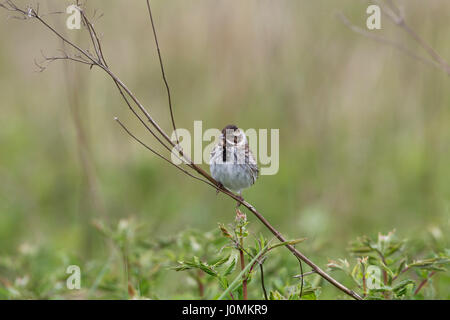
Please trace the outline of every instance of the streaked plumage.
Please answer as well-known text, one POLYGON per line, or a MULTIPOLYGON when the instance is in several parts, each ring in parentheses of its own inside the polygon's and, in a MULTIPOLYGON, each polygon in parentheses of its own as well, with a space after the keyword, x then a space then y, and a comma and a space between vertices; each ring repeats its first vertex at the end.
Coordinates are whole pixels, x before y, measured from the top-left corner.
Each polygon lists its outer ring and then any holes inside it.
POLYGON ((258 177, 259 170, 255 159, 249 147, 246 136, 242 130, 233 125, 228 125, 223 129, 219 140, 211 152, 210 163, 210 169, 212 177, 228 189, 237 192, 241 194, 242 190, 253 185, 258 177))

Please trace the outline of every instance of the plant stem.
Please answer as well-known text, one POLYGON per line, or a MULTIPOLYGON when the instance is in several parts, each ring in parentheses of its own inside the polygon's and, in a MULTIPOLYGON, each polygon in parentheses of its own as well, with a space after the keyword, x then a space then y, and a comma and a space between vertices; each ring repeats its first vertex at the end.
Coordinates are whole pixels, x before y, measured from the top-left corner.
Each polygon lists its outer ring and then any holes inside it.
MULTIPOLYGON (((242 247, 243 249, 244 240, 242 236, 242 228, 241 226, 240 231, 241 231, 240 244, 241 248, 238 250, 240 251, 240 256, 241 270, 244 270, 245 268, 245 258, 243 250, 241 249, 242 247)), ((243 278, 243 299, 246 300, 247 300, 247 277, 244 273, 243 278)))
POLYGON ((219 296, 218 300, 222 300, 227 295, 232 292, 238 282, 245 274, 251 267, 262 255, 266 253, 266 251, 269 246, 270 242, 260 251, 260 252, 253 257, 253 258, 240 273, 232 282, 224 292, 219 296))
POLYGON ((203 274, 200 270, 196 278, 196 280, 198 287, 199 295, 203 300, 204 296, 204 286, 202 282, 202 278, 203 274))
MULTIPOLYGON (((313 270, 330 283, 337 288, 353 298, 358 300, 362 300, 361 296, 360 296, 354 291, 349 289, 333 278, 315 264, 308 258, 299 251, 293 246, 289 244, 284 245, 298 258, 300 259, 310 266, 313 270)), ((281 242, 287 242, 286 238, 268 222, 254 207, 247 202, 242 200, 241 203, 243 205, 257 217, 281 242)), ((231 195, 228 195, 239 201, 235 195, 231 193, 231 195)), ((228 194, 226 191, 221 191, 228 194)))
POLYGON ((422 288, 426 285, 429 280, 436 272, 437 271, 432 271, 434 272, 431 272, 427 279, 425 279, 421 282, 416 290, 415 289, 414 295, 417 295, 422 288))
POLYGON ((363 263, 362 265, 362 276, 363 292, 363 297, 366 297, 367 292, 366 277, 366 271, 363 263))

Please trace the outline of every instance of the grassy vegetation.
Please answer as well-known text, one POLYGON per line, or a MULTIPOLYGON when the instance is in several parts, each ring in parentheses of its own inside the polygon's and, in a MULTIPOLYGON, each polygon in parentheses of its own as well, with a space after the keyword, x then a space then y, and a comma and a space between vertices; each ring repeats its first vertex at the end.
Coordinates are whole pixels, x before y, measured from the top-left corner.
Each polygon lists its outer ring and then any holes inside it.
MULTIPOLYGON (((333 14, 341 10, 356 24, 364 27, 366 3, 351 1, 252 1, 238 2, 194 0, 154 1, 153 9, 170 84, 178 127, 193 130, 193 120, 202 120, 205 128, 220 128, 231 122, 245 128, 280 128, 280 170, 276 176, 263 176, 243 196, 258 208, 288 239, 308 238, 296 246, 324 269, 328 263, 337 279, 362 294, 362 270, 370 263, 392 271, 382 290, 366 293, 369 298, 450 299, 450 273, 441 270, 448 256, 450 220, 450 102, 449 79, 444 73, 350 32, 333 14), (387 240, 399 250, 379 260, 380 240, 395 228, 395 235, 387 240), (419 264, 392 282, 402 262, 419 264), (416 295, 422 281, 436 271, 416 295)), ((32 298, 62 299, 85 298, 143 298, 180 299, 217 298, 223 291, 223 279, 204 272, 206 267, 227 258, 217 269, 225 273, 237 251, 233 247, 218 251, 231 242, 216 225, 234 223, 236 203, 175 171, 124 135, 112 118, 118 116, 143 137, 139 124, 132 118, 113 84, 94 68, 54 63, 44 73, 35 73, 34 58, 40 58, 40 49, 50 55, 62 45, 39 25, 7 18, 7 13, 0 10, 0 106, 0 299, 32 298), (66 289, 66 267, 78 264, 82 275, 82 290, 66 289), (180 271, 186 262, 191 263, 188 270, 180 271)), ((110 1, 109 5, 94 0, 88 5, 100 8, 105 15, 96 23, 111 67, 148 106, 153 116, 166 128, 170 128, 169 115, 144 1, 110 1)), ((450 57, 446 11, 450 10, 450 4, 439 0, 428 1, 426 6, 418 0, 404 2, 408 23, 444 57, 450 57)), ((264 262, 265 285, 271 298, 298 298, 299 263, 286 249, 277 247, 264 262)), ((304 290, 309 298, 348 298, 315 275, 309 275, 304 290)), ((269 233, 249 214, 247 250, 262 248, 254 239, 271 240, 269 233)), ((420 51, 400 30, 383 20, 381 34, 420 51)), ((249 298, 264 298, 257 268, 248 285, 249 298)), ((42 1, 41 12, 61 10, 61 1, 42 1)), ((77 31, 65 31, 71 39, 87 46, 87 39, 77 31)), ((53 24, 64 31, 64 16, 52 16, 53 24)), ((240 274, 237 266, 226 277, 229 284, 240 274)), ((151 136, 144 139, 154 145, 151 136)))

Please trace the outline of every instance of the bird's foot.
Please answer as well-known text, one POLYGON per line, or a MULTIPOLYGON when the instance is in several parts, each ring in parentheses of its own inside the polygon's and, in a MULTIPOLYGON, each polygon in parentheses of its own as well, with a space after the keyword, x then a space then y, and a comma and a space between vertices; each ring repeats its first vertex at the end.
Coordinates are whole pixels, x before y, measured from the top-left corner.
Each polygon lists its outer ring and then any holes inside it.
POLYGON ((236 209, 239 208, 239 207, 244 200, 244 199, 241 194, 240 191, 236 196, 238 199, 236 206, 236 209))
POLYGON ((219 189, 224 189, 224 187, 222 183, 218 182, 218 190, 217 188, 216 191, 216 195, 221 191, 219 189))

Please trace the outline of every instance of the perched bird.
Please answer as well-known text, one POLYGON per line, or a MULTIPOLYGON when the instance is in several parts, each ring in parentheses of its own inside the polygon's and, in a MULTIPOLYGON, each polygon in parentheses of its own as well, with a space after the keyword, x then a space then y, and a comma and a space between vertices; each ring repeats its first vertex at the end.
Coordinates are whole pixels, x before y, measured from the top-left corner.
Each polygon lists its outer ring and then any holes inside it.
POLYGON ((255 159, 249 147, 247 138, 243 131, 234 125, 227 125, 222 131, 221 135, 217 143, 212 150, 210 157, 210 169, 212 177, 227 189, 237 192, 242 198, 242 190, 253 185, 258 177, 259 170, 255 159))

